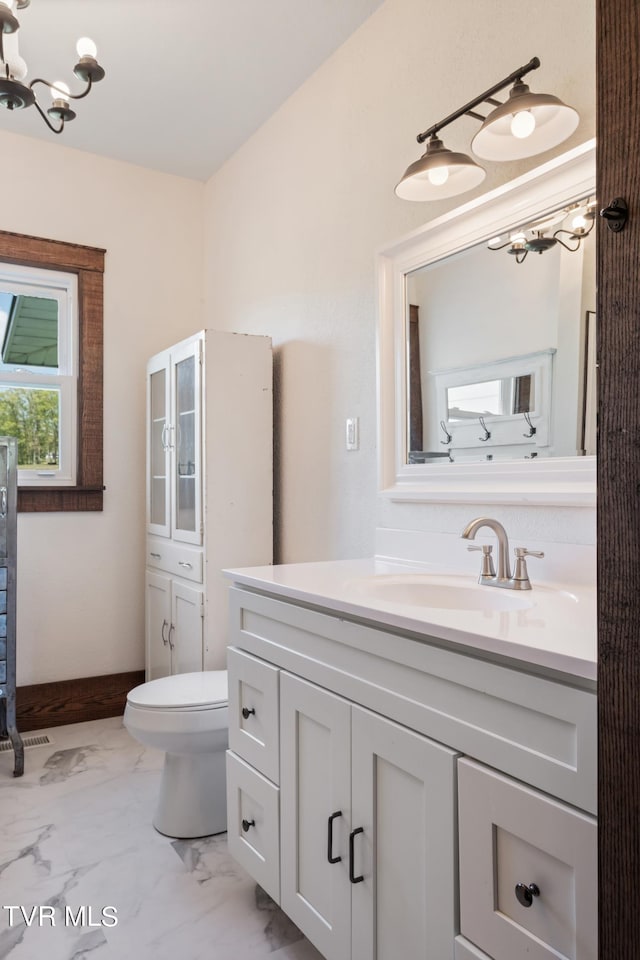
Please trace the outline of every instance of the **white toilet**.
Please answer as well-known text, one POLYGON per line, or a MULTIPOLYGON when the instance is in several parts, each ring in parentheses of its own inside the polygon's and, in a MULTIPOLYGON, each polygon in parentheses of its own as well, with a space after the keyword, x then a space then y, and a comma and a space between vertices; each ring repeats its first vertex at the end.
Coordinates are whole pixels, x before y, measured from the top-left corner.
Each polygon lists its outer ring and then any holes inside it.
POLYGON ((160 833, 179 839, 212 835, 226 830, 226 782, 225 753, 228 743, 228 693, 227 674, 226 670, 179 674, 153 680, 136 687, 128 694, 123 723, 132 736, 143 744, 166 751, 158 806, 152 823, 160 833))

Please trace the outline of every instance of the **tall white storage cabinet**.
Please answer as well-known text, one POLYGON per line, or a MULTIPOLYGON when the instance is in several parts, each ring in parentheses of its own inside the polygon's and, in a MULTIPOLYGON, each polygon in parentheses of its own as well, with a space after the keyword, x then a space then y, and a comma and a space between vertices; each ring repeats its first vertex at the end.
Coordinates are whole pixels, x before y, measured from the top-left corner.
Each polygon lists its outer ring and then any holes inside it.
POLYGON ((224 668, 227 642, 228 585, 220 573, 224 567, 272 563, 272 355, 270 338, 205 330, 152 357, 147 366, 147 453, 145 618, 146 680, 174 673, 224 668))

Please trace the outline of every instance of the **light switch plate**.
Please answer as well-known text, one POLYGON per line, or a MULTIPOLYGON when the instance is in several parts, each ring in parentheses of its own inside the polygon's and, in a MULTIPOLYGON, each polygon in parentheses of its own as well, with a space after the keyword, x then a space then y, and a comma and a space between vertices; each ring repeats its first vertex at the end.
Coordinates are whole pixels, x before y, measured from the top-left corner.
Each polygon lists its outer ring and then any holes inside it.
POLYGON ((346 418, 346 450, 359 450, 359 418, 346 418))

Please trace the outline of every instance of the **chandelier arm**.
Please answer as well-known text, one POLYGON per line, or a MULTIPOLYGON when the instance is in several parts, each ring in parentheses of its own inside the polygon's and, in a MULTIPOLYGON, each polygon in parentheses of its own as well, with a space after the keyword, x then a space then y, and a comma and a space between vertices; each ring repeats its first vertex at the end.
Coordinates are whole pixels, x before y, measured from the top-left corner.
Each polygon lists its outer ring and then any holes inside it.
POLYGON ((512 245, 512 241, 510 239, 502 245, 498 246, 491 246, 487 243, 487 248, 491 251, 499 251, 504 249, 507 247, 512 245))
POLYGON ((560 229, 554 232, 553 237, 561 246, 571 252, 575 252, 579 249, 582 236, 579 236, 567 230, 560 229), (558 233, 565 233, 572 239, 577 240, 576 246, 571 246, 559 238, 558 233))
POLYGON ((62 133, 64 126, 64 121, 62 118, 60 121, 60 127, 58 128, 54 127, 50 121, 48 116, 42 109, 38 103, 37 98, 33 104, 36 108, 43 119, 51 131, 57 134, 62 133))
POLYGON ((529 62, 513 72, 501 81, 489 88, 482 94, 423 132, 417 135, 417 142, 422 143, 461 116, 465 115, 503 89, 507 86, 519 80, 526 74, 540 66, 540 61, 538 57, 533 57, 529 62))
MULTIPOLYGON (((92 81, 90 76, 87 81, 87 88, 81 94, 75 94, 64 92, 64 99, 68 97, 71 99, 78 100, 87 96, 92 88, 92 81)), ((45 79, 40 78, 36 78, 30 82, 30 88, 33 89, 34 85, 39 83, 44 85, 54 92, 59 93, 62 97, 62 92, 58 90, 55 83, 51 83, 45 79)))

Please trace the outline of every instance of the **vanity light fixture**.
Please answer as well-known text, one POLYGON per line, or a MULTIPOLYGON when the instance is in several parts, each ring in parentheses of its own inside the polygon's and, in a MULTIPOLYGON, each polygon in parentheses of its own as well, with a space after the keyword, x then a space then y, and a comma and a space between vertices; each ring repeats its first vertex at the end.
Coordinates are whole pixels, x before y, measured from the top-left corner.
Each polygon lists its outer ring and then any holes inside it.
POLYGON ((27 64, 18 52, 18 32, 20 24, 14 12, 28 7, 31 0, 0 0, 0 105, 9 110, 23 109, 34 105, 51 131, 57 134, 61 133, 66 122, 74 119, 76 115, 69 105, 70 99, 76 100, 84 98, 91 90, 93 84, 103 79, 106 73, 96 60, 97 52, 95 43, 87 37, 80 38, 76 46, 78 61, 73 69, 75 76, 86 84, 86 89, 78 94, 71 93, 69 87, 62 81, 51 82, 37 77, 27 86, 24 81, 27 74, 27 64), (38 102, 33 88, 40 83, 48 88, 52 98, 52 105, 45 111, 38 102))
POLYGON ((493 160, 513 160, 535 155, 561 143, 576 129, 579 119, 577 112, 552 95, 532 93, 521 78, 541 65, 539 58, 535 57, 527 63, 468 103, 417 136, 418 144, 427 141, 426 153, 409 166, 395 189, 397 196, 409 200, 431 200, 451 197, 472 189, 481 183, 486 175, 484 169, 466 154, 449 151, 438 136, 441 130, 465 114, 483 122, 472 142, 472 149, 481 158, 493 160), (493 96, 509 85, 513 85, 507 101, 502 103, 493 96), (484 103, 496 107, 487 117, 475 112, 475 108, 484 103))

